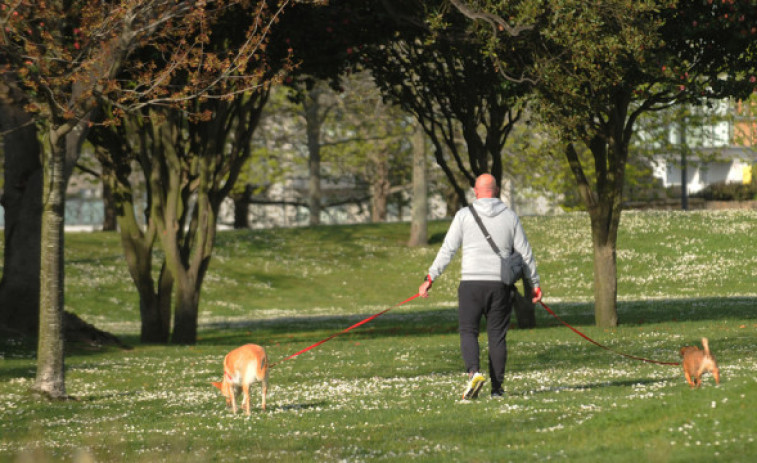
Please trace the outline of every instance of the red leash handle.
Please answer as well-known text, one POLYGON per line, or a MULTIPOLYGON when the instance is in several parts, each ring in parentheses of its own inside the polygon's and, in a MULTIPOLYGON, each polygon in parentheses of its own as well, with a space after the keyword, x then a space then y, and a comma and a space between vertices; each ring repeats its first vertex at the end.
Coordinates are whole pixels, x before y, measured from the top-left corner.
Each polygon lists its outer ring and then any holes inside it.
POLYGON ((680 365, 680 362, 666 362, 658 361, 619 352, 614 350, 595 341, 584 334, 563 320, 551 309, 543 302, 539 301, 545 310, 564 325, 569 328, 581 337, 601 348, 619 355, 636 360, 655 364, 666 365, 673 365, 675 366, 680 365))
POLYGON ((347 328, 309 346, 279 361, 269 365, 269 368, 300 355, 330 340, 351 330, 369 322, 374 319, 397 307, 405 304, 420 296, 417 292, 415 295, 395 305, 358 322, 347 328))

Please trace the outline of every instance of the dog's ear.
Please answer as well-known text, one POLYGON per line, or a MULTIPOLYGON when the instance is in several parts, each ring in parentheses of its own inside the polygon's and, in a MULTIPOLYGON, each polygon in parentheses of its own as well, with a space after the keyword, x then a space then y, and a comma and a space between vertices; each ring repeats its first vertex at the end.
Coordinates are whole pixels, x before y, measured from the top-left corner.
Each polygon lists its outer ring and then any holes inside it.
POLYGON ((222 391, 222 382, 211 382, 212 385, 222 391))

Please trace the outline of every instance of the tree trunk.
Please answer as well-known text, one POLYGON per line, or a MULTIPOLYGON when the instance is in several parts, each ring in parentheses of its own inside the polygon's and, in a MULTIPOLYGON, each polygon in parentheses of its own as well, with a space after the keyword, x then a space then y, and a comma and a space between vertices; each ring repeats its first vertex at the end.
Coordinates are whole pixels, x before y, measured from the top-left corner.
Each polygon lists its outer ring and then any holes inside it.
POLYGON ((102 184, 103 208, 103 218, 102 231, 117 231, 117 220, 112 190, 108 182, 103 181, 102 184))
POLYGON ((167 343, 170 335, 170 323, 171 299, 173 280, 164 263, 161 269, 158 289, 156 293, 154 278, 152 278, 152 258, 154 234, 142 235, 137 227, 136 223, 122 218, 120 222, 122 246, 130 274, 139 294, 140 316, 141 325, 140 336, 140 341, 144 343, 167 343))
POLYGON ((597 231, 592 227, 594 258, 594 288, 595 310, 595 320, 596 326, 605 328, 617 326, 618 322, 616 303, 617 305, 617 277, 616 254, 616 244, 607 240, 597 236, 597 231))
POLYGON ((623 184, 622 180, 626 152, 614 153, 612 162, 608 162, 607 145, 604 138, 597 136, 587 142, 595 159, 595 166, 599 166, 597 174, 597 192, 593 191, 580 165, 577 153, 572 143, 567 145, 566 154, 570 165, 578 184, 579 192, 586 205, 590 217, 593 249, 594 253, 594 280, 595 322, 598 327, 616 327, 618 322, 617 309, 617 272, 616 261, 617 235, 622 207, 621 197, 623 184))
POLYGON ((33 389, 53 398, 62 398, 66 396, 64 365, 63 313, 64 307, 64 264, 63 260, 65 193, 66 185, 64 172, 65 158, 63 145, 52 130, 47 139, 49 145, 45 154, 43 204, 41 234, 41 276, 39 330, 36 379, 33 389))
POLYGON ((385 222, 387 217, 387 206, 390 187, 389 174, 389 164, 382 152, 373 163, 375 167, 371 181, 371 219, 373 223, 385 222))
POLYGON ((21 94, 0 80, 0 130, 3 134, 2 138, 5 169, 4 174, 4 192, 0 201, 5 213, 3 276, 0 282, 0 326, 28 334, 36 334, 38 329, 40 274, 40 236, 43 174, 40 158, 36 127, 29 114, 24 111, 21 94))
POLYGON ((177 344, 184 344, 188 345, 195 344, 197 339, 199 298, 200 295, 196 285, 188 277, 179 281, 177 279, 176 290, 176 303, 174 315, 174 329, 172 339, 172 343, 177 344))
POLYGON ((260 112, 269 95, 265 91, 257 94, 240 96, 232 102, 221 102, 213 106, 214 117, 208 121, 188 123, 181 112, 166 112, 151 120, 150 132, 154 147, 150 161, 152 167, 148 174, 151 194, 150 223, 156 225, 156 232, 164 252, 166 269, 161 280, 161 290, 170 272, 176 289, 173 333, 170 341, 179 344, 193 344, 197 341, 199 304, 202 285, 210 262, 215 241, 218 212, 222 202, 234 187, 242 167, 250 155, 250 141, 259 120, 260 112), (228 124, 230 116, 236 118, 237 124, 228 124))
POLYGON ((191 255, 185 254, 187 260, 183 259, 173 264, 180 267, 175 271, 176 291, 176 304, 174 312, 174 329, 172 339, 173 344, 194 344, 197 340, 199 302, 202 283, 208 268, 214 243, 217 212, 217 206, 212 205, 205 194, 201 191, 198 196, 194 221, 196 225, 193 239, 189 241, 193 243, 193 250, 191 255))
MULTIPOLYGON (((128 144, 124 140, 131 134, 143 143, 147 140, 146 133, 139 133, 140 127, 128 119, 124 119, 124 123, 117 129, 98 127, 93 130, 91 140, 95 145, 97 157, 102 167, 103 188, 111 192, 113 213, 119 229, 122 247, 128 270, 137 290, 139 297, 140 319, 141 323, 140 340, 144 343, 167 343, 170 339, 172 280, 170 273, 166 271, 165 260, 162 264, 157 292, 152 274, 153 268, 153 253, 157 230, 155 221, 146 220, 147 226, 143 227, 138 223, 134 200, 135 196, 131 180, 131 162, 134 157, 127 150, 128 144)), ((148 147, 142 146, 137 148, 137 152, 146 152, 148 147)), ((141 162, 147 166, 151 164, 142 157, 141 162)))
POLYGON ((321 171, 321 156, 320 151, 321 145, 320 138, 321 124, 320 107, 319 100, 320 92, 316 86, 308 93, 304 103, 308 151, 309 155, 308 161, 309 173, 308 192, 309 214, 309 225, 320 225, 321 202, 322 198, 320 169, 321 171))
MULTIPOLYGON (((211 201, 210 194, 214 164, 207 156, 203 156, 198 163, 198 178, 197 197, 187 231, 181 238, 175 233, 166 233, 166 230, 177 230, 184 222, 176 216, 177 210, 186 206, 184 200, 169 200, 157 207, 165 210, 167 214, 159 216, 152 215, 152 220, 158 220, 158 229, 168 268, 174 279, 176 291, 174 315, 174 327, 171 342, 177 344, 196 344, 198 327, 198 313, 201 287, 209 265, 215 238, 217 214, 221 198, 211 201)), ((180 171, 169 172, 169 184, 176 184, 170 189, 179 188, 180 171)), ((166 150, 168 156, 172 158, 171 150, 166 150)))
POLYGON ((234 204, 234 229, 250 229, 249 216, 249 207, 251 203, 251 199, 253 192, 253 185, 247 184, 242 194, 238 195, 233 198, 234 204))
POLYGON ((426 163, 426 157, 425 136, 423 131, 417 127, 414 138, 413 155, 413 187, 411 228, 408 246, 414 247, 419 246, 425 246, 428 242, 428 187, 426 163))

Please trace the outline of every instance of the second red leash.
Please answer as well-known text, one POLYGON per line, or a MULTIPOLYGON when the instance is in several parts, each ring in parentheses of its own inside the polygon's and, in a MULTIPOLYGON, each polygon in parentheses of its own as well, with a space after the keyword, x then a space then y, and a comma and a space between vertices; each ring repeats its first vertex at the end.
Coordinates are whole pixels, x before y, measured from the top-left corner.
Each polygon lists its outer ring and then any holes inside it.
POLYGON ((680 365, 680 362, 666 362, 658 361, 619 352, 614 350, 595 341, 572 326, 563 320, 551 309, 547 305, 540 301, 540 303, 545 310, 564 325, 588 341, 603 349, 628 358, 650 363, 664 365, 680 365))

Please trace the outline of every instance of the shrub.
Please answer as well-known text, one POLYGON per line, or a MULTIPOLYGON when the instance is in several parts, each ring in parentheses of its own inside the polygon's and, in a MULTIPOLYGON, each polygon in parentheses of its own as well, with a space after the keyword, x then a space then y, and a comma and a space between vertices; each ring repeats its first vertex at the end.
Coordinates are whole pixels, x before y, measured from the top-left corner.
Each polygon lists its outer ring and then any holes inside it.
POLYGON ((719 182, 708 186, 704 189, 692 196, 702 198, 706 200, 733 201, 739 201, 752 200, 757 198, 757 182, 752 182, 749 184, 733 183, 719 182))

